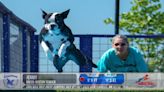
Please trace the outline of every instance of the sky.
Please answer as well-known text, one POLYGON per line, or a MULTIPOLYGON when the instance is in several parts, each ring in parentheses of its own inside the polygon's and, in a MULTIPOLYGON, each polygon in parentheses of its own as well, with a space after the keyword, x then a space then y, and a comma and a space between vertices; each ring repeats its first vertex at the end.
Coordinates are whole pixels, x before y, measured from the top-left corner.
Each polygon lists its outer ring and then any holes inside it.
MULTIPOLYGON (((107 25, 102 21, 105 19, 109 17, 113 18, 114 20, 115 10, 115 0, 38 0, 40 1, 32 0, 0 0, 3 4, 17 16, 25 21, 37 29, 36 35, 37 34, 38 34, 43 26, 43 22, 41 9, 42 9, 47 12, 62 12, 68 9, 70 9, 70 12, 68 16, 65 20, 66 25, 68 25, 74 34, 114 34, 114 25, 107 25)), ((131 0, 125 0, 123 1, 125 2, 121 1, 121 4, 127 4, 131 3, 129 1, 131 0)), ((126 10, 131 7, 128 7, 127 5, 123 5, 126 7, 122 7, 121 10, 126 10)))
MULTIPOLYGON (((41 9, 42 9, 47 12, 62 12, 68 9, 70 9, 70 12, 68 16, 65 20, 66 25, 69 26, 72 31, 73 34, 114 34, 114 25, 106 25, 103 21, 104 19, 109 18, 109 17, 114 19, 115 13, 115 0, 38 0, 0 0, 5 6, 11 10, 14 14, 28 23, 38 30, 37 31, 36 34, 38 34, 43 26, 43 22, 41 9)), ((120 13, 129 11, 131 6, 130 2, 132 1, 130 0, 120 0, 120 13)), ((161 0, 162 4, 164 4, 164 0, 161 0)), ((164 10, 164 8, 161 9, 164 10)))

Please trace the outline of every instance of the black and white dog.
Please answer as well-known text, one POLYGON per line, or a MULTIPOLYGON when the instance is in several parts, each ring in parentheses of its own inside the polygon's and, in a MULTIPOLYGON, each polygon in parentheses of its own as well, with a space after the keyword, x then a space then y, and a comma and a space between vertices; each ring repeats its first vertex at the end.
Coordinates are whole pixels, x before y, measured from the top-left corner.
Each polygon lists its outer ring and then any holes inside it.
MULTIPOLYGON (((69 10, 65 11, 61 13, 46 13, 46 12, 42 10, 43 14, 42 16, 45 21, 44 27, 42 29, 40 33, 40 43, 46 53, 47 56, 50 61, 53 61, 54 66, 55 66, 58 71, 59 72, 63 72, 62 68, 66 63, 67 61, 71 60, 75 62, 80 67, 85 67, 90 66, 96 68, 98 67, 93 63, 91 59, 81 53, 79 49, 76 48, 73 42, 74 42, 74 37, 69 27, 66 26, 64 22, 64 19, 68 17, 67 16, 69 12, 69 10)), ((86 72, 81 70, 80 72, 86 72)))

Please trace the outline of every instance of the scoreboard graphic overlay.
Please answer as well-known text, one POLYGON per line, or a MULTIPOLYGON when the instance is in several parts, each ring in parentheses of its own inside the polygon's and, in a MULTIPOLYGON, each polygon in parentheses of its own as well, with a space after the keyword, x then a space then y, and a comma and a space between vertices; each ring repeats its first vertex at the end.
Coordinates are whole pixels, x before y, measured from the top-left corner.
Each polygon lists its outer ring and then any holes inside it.
POLYGON ((164 83, 161 81, 164 81, 164 74, 162 73, 59 73, 61 74, 55 73, 0 73, 0 90, 10 90, 19 89, 26 90, 31 89, 35 90, 40 89, 46 90, 51 89, 72 89, 91 88, 99 88, 97 89, 103 88, 101 89, 107 88, 105 89, 114 88, 120 88, 125 89, 132 88, 139 89, 143 88, 154 89, 163 89, 164 83))

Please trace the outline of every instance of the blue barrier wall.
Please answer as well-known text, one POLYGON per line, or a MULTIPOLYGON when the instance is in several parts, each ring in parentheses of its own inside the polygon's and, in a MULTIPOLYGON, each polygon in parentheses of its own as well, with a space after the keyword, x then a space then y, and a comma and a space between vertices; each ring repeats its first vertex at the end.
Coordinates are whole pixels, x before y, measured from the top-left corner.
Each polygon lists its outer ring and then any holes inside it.
POLYGON ((0 72, 38 72, 38 37, 33 34, 36 32, 36 29, 32 27, 32 26, 21 19, 19 18, 0 2, 0 24, 0 40, 1 38, 0 44, 1 42, 0 51, 0 72))

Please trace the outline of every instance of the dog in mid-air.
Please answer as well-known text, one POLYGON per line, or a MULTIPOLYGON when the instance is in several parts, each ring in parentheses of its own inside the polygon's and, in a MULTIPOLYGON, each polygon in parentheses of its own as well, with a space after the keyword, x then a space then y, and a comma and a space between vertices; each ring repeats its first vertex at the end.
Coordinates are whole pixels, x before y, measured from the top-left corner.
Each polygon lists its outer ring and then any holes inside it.
MULTIPOLYGON (((97 68, 97 67, 92 61, 90 58, 83 54, 82 54, 80 50, 76 48, 76 47, 74 44, 74 37, 69 27, 68 28, 64 22, 64 19, 66 19, 68 14, 70 10, 67 10, 61 13, 48 13, 42 10, 43 15, 42 16, 43 20, 44 18, 44 26, 41 31, 39 37, 40 35, 40 43, 43 48, 43 49, 46 53, 46 55, 51 62, 52 60, 54 65, 58 71, 59 72, 63 72, 63 67, 67 62, 67 61, 71 60, 75 62, 80 67, 84 67, 91 66, 95 68, 97 68)), ((81 72, 86 72, 84 71, 78 71, 81 72)))

